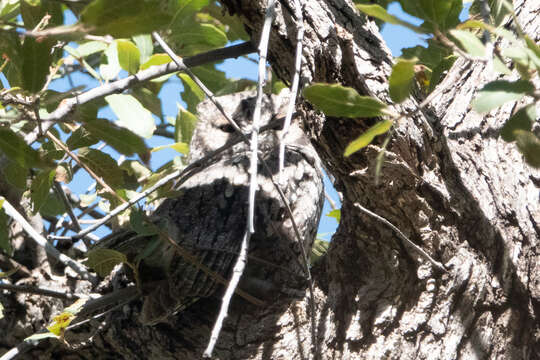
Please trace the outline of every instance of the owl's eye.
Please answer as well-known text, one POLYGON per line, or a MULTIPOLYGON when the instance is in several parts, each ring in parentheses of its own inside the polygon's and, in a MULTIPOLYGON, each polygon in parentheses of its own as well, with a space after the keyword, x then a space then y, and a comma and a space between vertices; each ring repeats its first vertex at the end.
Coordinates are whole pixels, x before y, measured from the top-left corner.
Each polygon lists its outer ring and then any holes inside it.
POLYGON ((227 133, 234 133, 235 131, 234 127, 230 124, 227 123, 219 126, 219 129, 227 133))

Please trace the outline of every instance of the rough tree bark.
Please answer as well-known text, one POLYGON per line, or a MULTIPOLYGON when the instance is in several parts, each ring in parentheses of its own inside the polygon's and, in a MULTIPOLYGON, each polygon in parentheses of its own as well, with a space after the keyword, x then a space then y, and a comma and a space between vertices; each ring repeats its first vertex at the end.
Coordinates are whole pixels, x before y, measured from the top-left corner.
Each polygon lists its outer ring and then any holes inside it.
MULTIPOLYGON (((412 118, 401 121, 389 145, 379 185, 375 185, 372 165, 378 150, 377 142, 347 159, 342 155, 346 145, 372 124, 375 120, 326 118, 304 102, 298 106, 304 117, 305 127, 343 198, 341 223, 326 256, 315 268, 317 341, 323 359, 456 359, 540 359, 540 264, 539 260, 540 216, 539 195, 540 173, 526 165, 515 148, 498 138, 497 131, 512 111, 513 103, 484 116, 473 113, 468 104, 476 90, 493 77, 483 64, 458 60, 442 85, 447 89, 424 111, 412 118), (355 207, 357 203, 387 218, 416 243, 449 269, 442 274, 405 246, 392 231, 355 207)), ((305 41, 302 82, 338 82, 390 103, 385 83, 390 71, 392 59, 375 25, 354 11, 349 0, 310 0, 304 1, 305 41)), ((105 321, 90 345, 72 351, 61 345, 46 344, 27 353, 27 358, 46 357, 199 358, 205 347, 220 301, 211 299, 199 302, 166 325, 142 327, 134 320, 138 305, 126 306, 105 321)), ((216 351, 216 357, 223 359, 307 359, 312 357, 308 297, 300 300, 279 299, 262 310, 237 299, 231 310, 216 351)), ((294 9, 294 1, 279 1, 271 37, 269 61, 281 79, 290 79, 294 57, 295 22, 283 3, 294 9)), ((58 301, 52 306, 50 300, 33 296, 19 295, 9 301, 18 314, 7 327, 18 321, 17 330, 0 342, 2 348, 12 346, 42 324, 35 320, 46 318, 41 312, 58 310, 58 301)), ((258 39, 267 2, 262 0, 222 0, 228 11, 241 17, 253 39, 258 39)), ((514 1, 521 24, 534 40, 538 42, 540 22, 534 0, 514 1)), ((75 334, 83 338, 97 330, 80 328, 75 334)), ((400 105, 406 110, 414 109, 419 98, 400 105)), ((72 281, 65 284, 73 289, 77 285, 72 281)))

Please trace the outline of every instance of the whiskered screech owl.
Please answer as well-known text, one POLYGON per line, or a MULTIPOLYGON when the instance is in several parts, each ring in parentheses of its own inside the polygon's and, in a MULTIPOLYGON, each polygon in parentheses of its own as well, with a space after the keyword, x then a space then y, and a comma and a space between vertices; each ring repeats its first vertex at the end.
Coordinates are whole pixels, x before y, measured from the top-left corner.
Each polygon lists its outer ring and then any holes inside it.
MULTIPOLYGON (((177 187, 179 196, 164 201, 157 209, 152 217, 154 222, 207 267, 229 279, 246 229, 249 180, 249 145, 240 142, 221 154, 205 168, 177 187)), ((263 284, 273 284, 269 287, 279 291, 281 287, 300 287, 304 267, 299 246, 283 202, 263 166, 259 165, 258 176, 259 187, 256 195, 255 216, 255 233, 251 238, 247 270, 242 277, 263 284)), ((142 260, 140 266, 140 280, 144 298, 141 321, 147 325, 162 321, 198 298, 212 296, 221 285, 182 257, 173 245, 162 240, 142 260)), ((308 256, 317 231, 323 203, 323 183, 319 158, 298 124, 294 120, 285 138, 286 145, 284 174, 286 181, 281 187, 292 209, 294 218, 304 242, 303 246, 308 256)), ((189 162, 198 160, 237 136, 233 128, 208 99, 198 106, 199 121, 192 137, 189 162)), ((249 131, 255 101, 254 92, 244 92, 218 98, 225 109, 245 132, 249 131)), ((279 130, 261 131, 259 139, 259 162, 264 158, 277 182, 278 176, 279 130)), ((121 236, 116 235, 114 245, 104 245, 123 252, 133 258, 149 247, 153 237, 136 235, 132 232, 124 232, 121 236)), ((277 96, 265 96, 262 110, 261 127, 274 122, 282 107, 277 96)))

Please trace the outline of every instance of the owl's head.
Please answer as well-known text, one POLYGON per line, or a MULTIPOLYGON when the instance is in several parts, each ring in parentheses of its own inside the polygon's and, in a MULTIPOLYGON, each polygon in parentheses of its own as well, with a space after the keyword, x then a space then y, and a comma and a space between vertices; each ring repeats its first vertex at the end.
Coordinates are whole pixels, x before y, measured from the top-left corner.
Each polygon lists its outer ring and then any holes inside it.
MULTIPOLYGON (((238 135, 233 127, 210 100, 205 100, 197 107, 199 120, 193 135, 190 151, 190 162, 197 160, 226 144, 230 140, 238 135)), ((238 125, 246 134, 251 133, 253 113, 256 101, 256 91, 247 91, 224 96, 217 98, 225 111, 238 125)), ((279 95, 263 96, 260 126, 262 128, 274 121, 283 114, 284 117, 288 97, 283 92, 279 95)), ((264 150, 278 146, 279 130, 268 130, 259 134, 259 149, 264 150)), ((229 152, 238 153, 248 150, 248 144, 240 143, 231 148, 229 152)), ((297 135, 298 129, 294 124, 288 134, 289 139, 297 135)), ((276 125, 274 129, 280 126, 276 125)))

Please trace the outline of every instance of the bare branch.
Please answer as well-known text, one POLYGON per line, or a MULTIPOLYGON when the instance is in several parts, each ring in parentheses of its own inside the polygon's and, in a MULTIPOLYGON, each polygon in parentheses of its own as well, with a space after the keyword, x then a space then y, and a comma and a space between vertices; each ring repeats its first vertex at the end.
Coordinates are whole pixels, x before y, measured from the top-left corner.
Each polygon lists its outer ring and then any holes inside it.
POLYGON ((79 295, 68 293, 60 292, 52 290, 31 286, 27 285, 15 285, 3 283, 0 283, 0 289, 5 290, 16 292, 30 293, 33 294, 40 295, 68 300, 75 299, 79 298, 79 295))
MULTIPOLYGON (((56 122, 63 121, 75 110, 77 106, 108 95, 121 92, 135 85, 160 77, 160 76, 184 70, 173 62, 164 65, 154 66, 123 79, 94 88, 86 92, 64 100, 57 109, 47 116, 42 118, 42 127, 44 132, 50 129, 56 122)), ((229 58, 236 57, 253 52, 253 48, 251 43, 244 43, 237 45, 211 51, 188 58, 184 62, 186 67, 191 67, 201 65, 209 62, 223 60, 229 58)), ((37 129, 25 135, 25 141, 30 144, 37 140, 39 133, 37 129)))
POLYGON ((294 0, 295 8, 295 13, 297 28, 297 30, 295 64, 293 79, 289 96, 289 101, 288 105, 282 133, 280 135, 279 162, 279 182, 284 184, 283 172, 285 157, 285 144, 284 139, 288 133, 292 117, 295 110, 295 107, 298 90, 302 59, 302 47, 304 32, 302 9, 300 2, 300 0, 294 0))
POLYGON ((93 284, 97 284, 98 281, 96 277, 89 273, 86 267, 67 256, 61 253, 54 247, 40 234, 28 222, 6 199, 4 199, 3 208, 7 214, 20 224, 23 228, 38 245, 44 248, 47 253, 65 265, 70 267, 84 279, 88 280, 93 284))
POLYGON ((406 244, 412 248, 424 258, 429 261, 432 265, 443 272, 447 272, 447 271, 443 264, 435 260, 421 248, 408 239, 406 235, 401 232, 397 227, 384 218, 378 215, 367 209, 358 203, 354 203, 354 206, 366 214, 381 222, 393 230, 406 244))
POLYGON ((210 358, 222 328, 224 319, 226 318, 230 301, 243 273, 247 263, 247 254, 249 247, 249 242, 251 235, 255 232, 254 225, 255 196, 258 183, 257 165, 258 151, 258 138, 263 92, 263 88, 266 81, 266 59, 271 26, 274 16, 275 0, 270 0, 267 7, 264 23, 259 46, 259 68, 258 83, 256 103, 253 115, 252 132, 250 147, 251 152, 250 163, 250 182, 248 208, 248 215, 245 234, 241 244, 239 255, 233 269, 233 275, 224 295, 223 296, 221 308, 215 323, 206 349, 202 357, 210 358))

